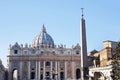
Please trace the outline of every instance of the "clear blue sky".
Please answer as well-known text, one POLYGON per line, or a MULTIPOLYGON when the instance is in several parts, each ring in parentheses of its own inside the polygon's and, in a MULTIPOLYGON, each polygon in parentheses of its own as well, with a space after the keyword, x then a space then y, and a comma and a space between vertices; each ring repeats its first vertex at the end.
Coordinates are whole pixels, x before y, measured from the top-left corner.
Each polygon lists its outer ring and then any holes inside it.
POLYGON ((0 57, 2 60, 4 65, 6 65, 7 59, 6 55, 8 54, 8 48, 9 44, 13 44, 16 42, 20 43, 18 44, 23 44, 27 43, 31 44, 35 36, 39 33, 42 26, 44 24, 46 28, 48 33, 51 35, 54 40, 55 44, 66 44, 67 47, 70 47, 75 44, 80 43, 80 29, 81 9, 83 6, 84 10, 84 18, 86 19, 87 39, 88 48, 88 52, 94 49, 100 50, 103 46, 102 42, 106 40, 120 41, 120 0, 0 0, 0 57))

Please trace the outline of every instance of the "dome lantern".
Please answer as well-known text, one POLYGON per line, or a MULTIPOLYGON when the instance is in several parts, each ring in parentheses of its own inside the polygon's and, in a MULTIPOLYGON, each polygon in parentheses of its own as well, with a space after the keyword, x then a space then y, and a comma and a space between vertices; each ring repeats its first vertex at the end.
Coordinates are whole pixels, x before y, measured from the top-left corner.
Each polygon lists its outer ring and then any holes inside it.
POLYGON ((42 31, 40 32, 46 32, 46 29, 43 23, 42 31))

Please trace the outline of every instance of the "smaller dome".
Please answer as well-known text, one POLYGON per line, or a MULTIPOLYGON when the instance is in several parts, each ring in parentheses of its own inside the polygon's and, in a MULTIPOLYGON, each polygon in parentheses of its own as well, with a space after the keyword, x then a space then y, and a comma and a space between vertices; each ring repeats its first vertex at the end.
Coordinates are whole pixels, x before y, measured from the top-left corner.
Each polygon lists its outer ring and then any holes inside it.
POLYGON ((32 44, 33 47, 39 47, 37 48, 41 47, 45 47, 54 48, 54 42, 52 38, 46 31, 46 29, 44 25, 43 26, 39 35, 36 36, 32 44))

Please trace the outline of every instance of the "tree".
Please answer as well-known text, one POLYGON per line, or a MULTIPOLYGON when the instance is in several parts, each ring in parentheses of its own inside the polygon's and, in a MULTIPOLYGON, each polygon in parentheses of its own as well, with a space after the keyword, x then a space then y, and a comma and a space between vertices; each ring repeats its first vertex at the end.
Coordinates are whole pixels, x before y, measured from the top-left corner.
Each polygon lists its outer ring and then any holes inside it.
POLYGON ((118 42, 118 43, 115 49, 114 48, 114 53, 112 59, 112 75, 111 76, 113 80, 120 80, 120 42, 118 42))

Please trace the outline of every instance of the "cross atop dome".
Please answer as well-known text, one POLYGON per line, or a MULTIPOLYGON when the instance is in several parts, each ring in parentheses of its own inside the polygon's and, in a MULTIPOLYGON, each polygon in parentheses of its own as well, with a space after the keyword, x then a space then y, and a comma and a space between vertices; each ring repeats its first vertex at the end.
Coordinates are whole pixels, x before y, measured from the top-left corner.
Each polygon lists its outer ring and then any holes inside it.
POLYGON ((82 12, 82 19, 84 15, 83 10, 85 8, 81 8, 82 12))

